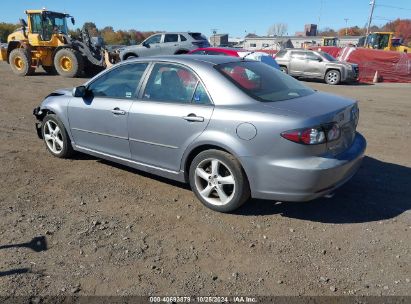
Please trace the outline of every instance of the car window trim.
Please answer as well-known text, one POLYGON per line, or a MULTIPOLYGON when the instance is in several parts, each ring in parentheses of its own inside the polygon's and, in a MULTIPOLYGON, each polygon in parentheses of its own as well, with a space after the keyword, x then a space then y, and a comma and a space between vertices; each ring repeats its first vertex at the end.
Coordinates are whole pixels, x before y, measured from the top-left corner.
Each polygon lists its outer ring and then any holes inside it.
POLYGON ((88 90, 90 85, 91 85, 96 81, 103 77, 104 75, 124 66, 134 64, 148 64, 135 90, 133 95, 129 98, 125 97, 121 97, 101 96, 94 96, 94 98, 114 99, 129 100, 137 100, 138 98, 141 87, 149 69, 151 63, 149 62, 143 61, 145 62, 129 62, 122 64, 119 65, 111 69, 106 70, 105 72, 95 78, 94 78, 85 84, 86 89, 88 90))
MULTIPOLYGON (((201 105, 206 106, 214 106, 214 103, 211 97, 207 88, 204 84, 204 83, 197 73, 191 68, 183 64, 169 61, 157 60, 159 61, 153 61, 151 62, 151 66, 147 68, 146 73, 146 77, 140 89, 140 91, 136 100, 136 101, 147 102, 155 102, 171 104, 187 104, 199 106, 201 105), (200 82, 203 86, 210 101, 211 102, 207 104, 203 104, 193 103, 191 98, 191 102, 177 102, 175 101, 173 102, 161 100, 156 100, 152 99, 148 100, 147 99, 143 99, 143 95, 147 86, 148 81, 154 68, 155 64, 171 64, 175 65, 180 66, 187 69, 194 74, 197 78, 197 83, 200 82)), ((193 93, 194 94, 195 90, 193 93)))

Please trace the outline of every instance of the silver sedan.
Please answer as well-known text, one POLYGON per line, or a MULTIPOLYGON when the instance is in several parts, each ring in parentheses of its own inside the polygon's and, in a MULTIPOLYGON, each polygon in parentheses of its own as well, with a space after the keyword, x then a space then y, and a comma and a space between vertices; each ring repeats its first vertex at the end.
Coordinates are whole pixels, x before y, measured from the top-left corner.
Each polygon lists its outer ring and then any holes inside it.
POLYGON ((183 55, 166 57, 154 57, 123 62, 101 73, 83 85, 72 89, 64 89, 53 92, 33 112, 39 121, 36 125, 37 132, 51 155, 62 158, 70 157, 75 151, 89 154, 157 175, 188 183, 200 201, 209 208, 223 212, 233 211, 252 197, 264 199, 287 201, 306 201, 327 195, 350 179, 359 168, 367 142, 356 130, 359 116, 358 106, 356 101, 312 90, 291 77, 263 63, 222 56, 208 56, 183 55))

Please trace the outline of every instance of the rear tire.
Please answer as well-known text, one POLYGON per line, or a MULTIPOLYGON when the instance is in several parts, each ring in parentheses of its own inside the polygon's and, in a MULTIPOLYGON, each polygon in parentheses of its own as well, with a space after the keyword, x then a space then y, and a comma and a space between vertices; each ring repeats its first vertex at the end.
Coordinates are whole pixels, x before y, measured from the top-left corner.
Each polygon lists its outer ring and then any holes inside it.
POLYGON ((31 75, 34 73, 35 69, 30 65, 32 64, 31 55, 28 50, 21 48, 17 48, 13 50, 12 50, 9 57, 9 60, 11 68, 14 73, 19 76, 24 76, 31 75))
POLYGON ((230 212, 238 208, 246 202, 250 197, 250 190, 248 181, 244 171, 239 162, 234 156, 226 152, 218 150, 207 150, 198 154, 193 160, 190 166, 189 175, 190 186, 197 197, 205 206, 213 210, 221 212, 230 212))
POLYGON ((58 51, 55 55, 54 60, 54 66, 60 76, 71 78, 80 76, 84 69, 84 63, 83 58, 79 52, 73 49, 67 48, 63 48, 58 51))
POLYGON ((288 70, 287 67, 283 66, 280 66, 280 69, 283 73, 288 74, 288 70))
POLYGON ((125 60, 133 59, 138 58, 138 56, 133 54, 129 54, 125 56, 124 59, 125 60))
POLYGON ((44 117, 42 124, 41 130, 43 139, 45 143, 47 150, 54 156, 60 158, 68 158, 73 155, 74 151, 71 144, 71 141, 63 124, 58 117, 54 114, 49 114, 44 117))
POLYGON ((330 70, 326 72, 325 79, 324 79, 327 84, 332 85, 336 85, 340 83, 341 75, 339 71, 337 70, 330 70))

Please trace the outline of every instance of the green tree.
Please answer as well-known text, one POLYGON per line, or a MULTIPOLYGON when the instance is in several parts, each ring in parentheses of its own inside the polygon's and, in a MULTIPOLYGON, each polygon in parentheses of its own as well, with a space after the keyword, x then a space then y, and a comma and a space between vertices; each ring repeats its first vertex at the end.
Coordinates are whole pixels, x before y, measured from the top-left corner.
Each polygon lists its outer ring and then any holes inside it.
POLYGON ((1 42, 7 42, 7 39, 8 35, 15 31, 16 29, 20 27, 18 24, 7 23, 1 22, 0 25, 0 38, 1 42))
POLYGON ((98 36, 99 32, 96 25, 94 24, 96 23, 90 22, 85 22, 83 26, 84 27, 87 29, 91 37, 98 36))

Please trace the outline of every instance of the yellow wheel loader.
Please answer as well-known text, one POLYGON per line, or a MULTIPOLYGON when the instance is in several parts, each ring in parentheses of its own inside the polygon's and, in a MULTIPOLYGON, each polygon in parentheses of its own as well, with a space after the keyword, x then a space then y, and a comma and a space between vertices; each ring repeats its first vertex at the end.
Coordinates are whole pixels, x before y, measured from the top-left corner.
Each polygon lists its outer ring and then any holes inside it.
POLYGON ((378 49, 387 51, 410 52, 411 48, 408 47, 401 44, 401 38, 394 38, 394 32, 375 32, 368 35, 365 40, 364 45, 365 48, 378 49))
POLYGON ((105 50, 101 38, 94 42, 92 41, 86 28, 82 29, 80 37, 75 38, 68 35, 67 19, 71 19, 72 24, 75 24, 74 18, 68 14, 49 11, 44 9, 42 10, 26 10, 27 18, 27 23, 24 19, 20 19, 21 28, 12 33, 8 37, 8 41, 7 48, 0 49, 0 59, 6 61, 10 64, 12 71, 20 76, 32 75, 37 67, 42 66, 45 71, 50 74, 58 74, 65 77, 76 77, 85 72, 90 73, 99 71, 111 65, 114 57, 105 50))
POLYGON ((339 41, 338 37, 323 37, 322 44, 322 46, 338 46, 339 41))

